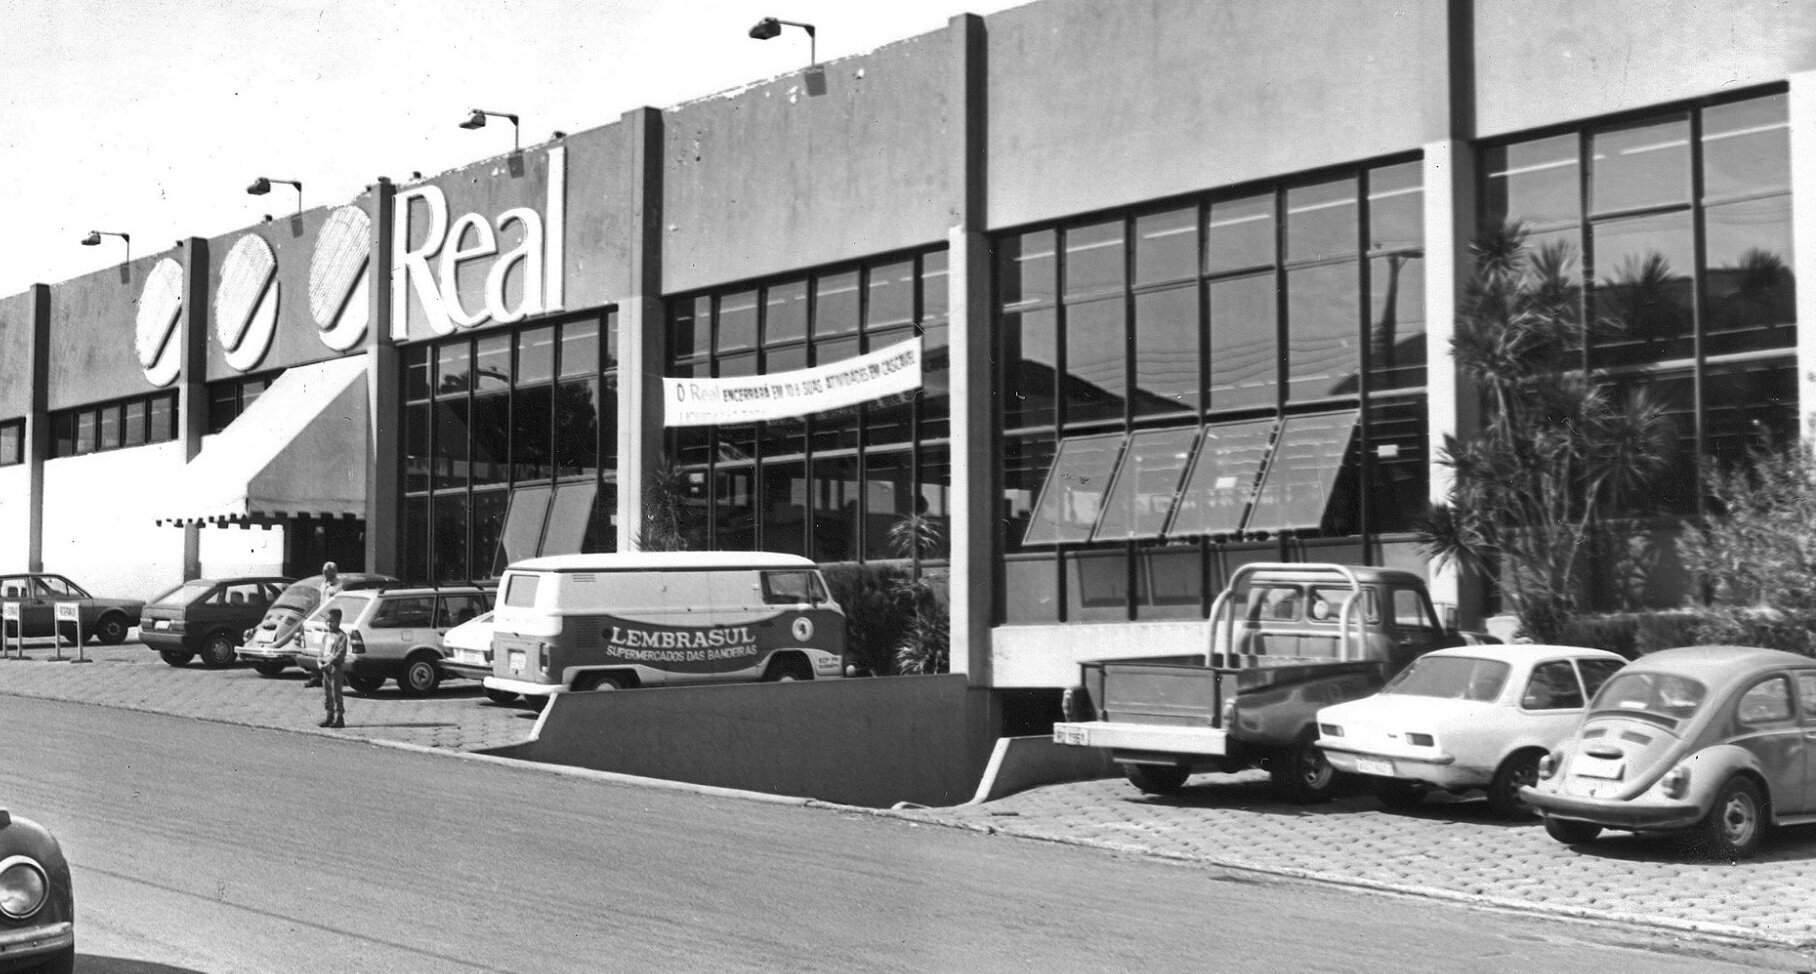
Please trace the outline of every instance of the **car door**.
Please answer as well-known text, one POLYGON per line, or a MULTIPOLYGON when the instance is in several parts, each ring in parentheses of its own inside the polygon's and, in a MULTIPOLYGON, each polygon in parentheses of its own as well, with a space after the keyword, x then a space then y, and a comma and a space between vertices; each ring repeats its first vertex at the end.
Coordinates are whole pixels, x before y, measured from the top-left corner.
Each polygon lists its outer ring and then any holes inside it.
POLYGON ((1519 710, 1529 723, 1523 730, 1552 746, 1566 738, 1579 720, 1586 702, 1576 669, 1571 659, 1554 659, 1537 662, 1529 673, 1520 698, 1519 710))
POLYGON ((1799 814, 1807 809, 1810 770, 1805 726, 1799 719, 1795 708, 1790 674, 1781 672, 1757 681, 1743 691, 1735 702, 1734 718, 1737 731, 1732 742, 1752 753, 1766 779, 1771 799, 1776 805, 1775 814, 1799 814))
MULTIPOLYGON (((20 620, 23 624, 23 605, 31 599, 31 580, 24 576, 0 576, 0 604, 19 604, 21 615, 20 620)), ((0 635, 5 635, 4 631, 0 631, 0 635)), ((21 634, 25 631, 21 629, 21 634)))
POLYGON ((1800 670, 1795 673, 1797 691, 1801 708, 1802 744, 1805 767, 1805 782, 1802 809, 1805 813, 1816 812, 1816 670, 1800 670))
POLYGON ((1387 591, 1390 615, 1386 622, 1387 633, 1394 646, 1391 668, 1396 672, 1415 658, 1442 647, 1439 638, 1442 631, 1425 592, 1419 588, 1392 585, 1387 591))
POLYGON ((74 600, 78 597, 72 593, 66 581, 56 576, 38 576, 31 579, 31 588, 29 596, 22 604, 22 620, 27 634, 46 635, 53 633, 55 603, 74 600))

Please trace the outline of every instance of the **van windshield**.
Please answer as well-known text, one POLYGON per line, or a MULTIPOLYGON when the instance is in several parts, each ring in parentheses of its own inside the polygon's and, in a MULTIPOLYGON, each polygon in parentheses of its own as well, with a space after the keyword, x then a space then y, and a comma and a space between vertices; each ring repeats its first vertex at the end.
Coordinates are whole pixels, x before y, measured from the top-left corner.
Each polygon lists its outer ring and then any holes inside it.
POLYGON ((506 577, 503 605, 514 607, 532 607, 535 602, 541 576, 534 574, 523 574, 513 573, 506 577))

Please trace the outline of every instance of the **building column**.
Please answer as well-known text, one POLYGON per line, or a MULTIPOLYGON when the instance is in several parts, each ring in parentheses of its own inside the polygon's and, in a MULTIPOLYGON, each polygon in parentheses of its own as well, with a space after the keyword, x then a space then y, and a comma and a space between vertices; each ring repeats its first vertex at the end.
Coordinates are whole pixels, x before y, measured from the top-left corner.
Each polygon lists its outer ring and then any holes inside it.
POLYGON ((950 388, 953 513, 951 545, 950 628, 952 673, 965 673, 972 688, 991 686, 992 626, 1002 563, 995 549, 998 507, 994 370, 990 316, 990 263, 986 233, 986 29, 982 17, 965 13, 949 20, 955 51, 951 84, 956 107, 951 146, 960 185, 954 187, 949 233, 950 388))
POLYGON ((374 188, 374 213, 369 270, 367 359, 368 431, 365 441, 367 468, 365 507, 365 567, 368 572, 397 576, 401 561, 401 512, 400 470, 403 460, 401 393, 403 382, 400 353, 393 333, 392 242, 395 231, 394 186, 388 178, 380 177, 374 188))
MULTIPOLYGON (((1426 273, 1425 281, 1429 476, 1429 498, 1434 504, 1448 501, 1454 478, 1452 469, 1440 462, 1448 438, 1462 438, 1475 432, 1479 419, 1475 391, 1461 383, 1450 348, 1465 286, 1473 272, 1470 245, 1476 234, 1476 188, 1475 157, 1468 143, 1447 139, 1424 146, 1426 273)), ((1434 602, 1455 605, 1464 625, 1479 625, 1483 602, 1483 580, 1465 579, 1456 563, 1432 567, 1429 582, 1434 602)))
MULTIPOLYGON (((1789 78, 1788 113, 1789 117, 1793 270, 1799 282, 1816 281, 1816 70, 1792 73, 1789 78)), ((1807 443, 1816 435, 1816 287, 1798 286, 1796 296, 1796 313, 1798 322, 1797 361, 1800 428, 1807 443)))
MULTIPOLYGON (((178 440, 183 444, 184 464, 193 461, 200 452, 209 421, 209 401, 207 391, 207 346, 209 329, 210 283, 208 244, 204 238, 191 237, 180 243, 183 254, 183 296, 176 340, 180 342, 181 370, 177 385, 178 440)), ((183 524, 182 578, 186 581, 200 577, 200 524, 194 521, 183 524)))
POLYGON ((617 398, 617 551, 639 550, 649 486, 662 465, 665 434, 662 391, 665 347, 665 311, 662 299, 662 220, 663 128, 661 111, 646 107, 627 112, 621 120, 630 137, 630 292, 619 305, 617 362, 619 383, 617 398))
POLYGON ((50 448, 49 397, 50 374, 49 357, 51 307, 51 290, 47 285, 34 284, 31 289, 31 338, 29 346, 31 386, 24 433, 24 459, 29 466, 27 500, 28 513, 26 569, 31 572, 43 572, 44 470, 50 448))

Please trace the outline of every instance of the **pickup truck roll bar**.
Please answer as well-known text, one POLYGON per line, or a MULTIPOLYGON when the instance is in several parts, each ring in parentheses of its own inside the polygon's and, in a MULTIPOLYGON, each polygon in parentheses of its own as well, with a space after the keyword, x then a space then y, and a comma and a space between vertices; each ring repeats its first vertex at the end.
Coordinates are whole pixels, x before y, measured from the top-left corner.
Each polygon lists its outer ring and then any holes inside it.
POLYGON ((1228 582, 1213 604, 1207 628, 1206 666, 1213 666, 1220 635, 1233 667, 1239 654, 1247 660, 1240 665, 1254 666, 1257 655, 1250 645, 1242 645, 1236 638, 1236 596, 1249 576, 1259 572, 1271 572, 1330 577, 1333 582, 1341 581, 1350 588, 1340 607, 1337 644, 1339 660, 1363 659, 1367 638, 1360 606, 1361 583, 1349 567, 1333 563, 1295 563, 1257 562, 1239 566, 1231 575, 1228 582), (1348 638, 1353 628, 1354 642, 1348 638), (1225 619, 1225 609, 1232 609, 1225 619))

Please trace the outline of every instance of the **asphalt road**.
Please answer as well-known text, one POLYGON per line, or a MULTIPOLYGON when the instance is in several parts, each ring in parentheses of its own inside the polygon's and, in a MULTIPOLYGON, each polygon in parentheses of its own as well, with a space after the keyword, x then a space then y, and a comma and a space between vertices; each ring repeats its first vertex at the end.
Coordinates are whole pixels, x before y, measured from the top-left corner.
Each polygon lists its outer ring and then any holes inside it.
POLYGON ((913 823, 865 812, 655 788, 297 734, 50 701, 0 696, 0 803, 52 826, 70 853, 77 883, 79 971, 101 974, 266 972, 772 970, 809 971, 1456 971, 1689 971, 1797 970, 1791 955, 1290 881, 913 823))

